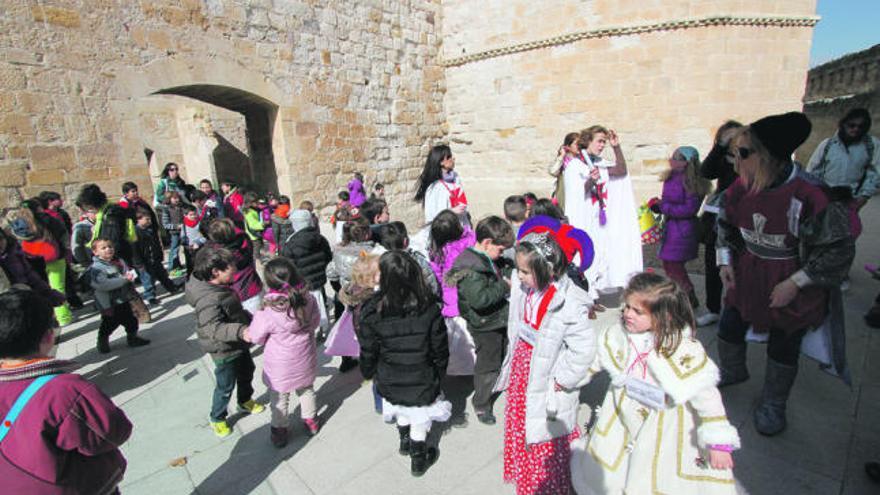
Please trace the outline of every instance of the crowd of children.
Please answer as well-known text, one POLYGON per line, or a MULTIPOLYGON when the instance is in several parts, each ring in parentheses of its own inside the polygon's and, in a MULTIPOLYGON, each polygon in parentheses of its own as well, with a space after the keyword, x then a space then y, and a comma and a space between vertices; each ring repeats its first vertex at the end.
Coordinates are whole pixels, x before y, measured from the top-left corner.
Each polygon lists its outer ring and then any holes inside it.
MULTIPOLYGON (((254 399, 252 345, 264 345, 262 377, 270 392, 270 444, 282 449, 288 442, 291 393, 299 398, 302 421, 309 436, 320 429, 315 387, 319 344, 326 339, 326 353, 342 357, 340 373, 358 370, 372 385, 376 411, 398 428, 400 454, 410 457, 411 475, 422 476, 440 456, 429 436, 433 423, 454 420, 453 407, 443 387, 449 375, 473 379, 472 407, 480 424, 495 425, 494 401, 505 391, 503 477, 519 494, 616 493, 735 493, 732 452, 741 447, 737 430, 728 422, 718 388, 748 380, 744 357, 746 328, 769 335, 767 378, 754 420, 758 431, 771 436, 785 429, 785 404, 796 373, 798 350, 807 328, 828 315, 829 285, 837 284, 854 251, 842 212, 788 157, 810 131, 801 113, 764 118, 746 127, 729 122, 719 134, 712 160, 732 146, 740 178, 720 185, 730 191, 710 197, 711 235, 719 238, 718 276, 729 288, 725 307, 710 299, 703 321, 695 317, 697 295, 684 267, 705 240, 697 213, 711 189, 696 149, 685 145, 672 152, 661 195, 648 205, 666 219, 659 255, 667 276, 641 271, 640 243, 612 256, 611 245, 630 236, 635 217, 626 168, 615 132, 598 126, 567 135, 550 171, 558 180, 554 199, 527 193, 506 198, 503 217, 489 216, 474 223, 450 147, 440 144, 430 150, 414 196, 424 207, 426 221, 411 244, 406 224, 392 220, 381 183, 373 185, 369 198, 360 172, 340 191, 332 221, 336 237, 332 243, 321 234, 312 202, 303 201, 293 210, 289 196, 263 198, 226 181, 218 194, 206 179, 197 190, 183 183, 176 164, 165 166, 153 209, 139 197, 136 184, 126 183, 120 203, 111 203, 97 185, 84 186, 76 201, 84 215, 73 225, 55 195, 17 209, 8 217, 9 233, 0 233, 0 261, 10 284, 28 284, 32 290, 11 289, 0 295, 11 307, 39 299, 53 303, 58 324, 71 321, 66 273, 85 273, 101 315, 97 350, 109 353, 111 331, 122 325, 132 348, 150 343, 138 335, 136 279, 144 286, 143 298, 156 305, 155 280, 172 294, 181 288, 172 278, 186 274, 186 302, 193 308, 199 344, 214 362, 216 383, 208 417, 217 436, 229 436, 228 405, 234 391, 239 409, 255 415, 266 408, 254 399), (578 418, 580 390, 601 370, 611 375, 605 398, 588 430, 578 418), (623 313, 609 328, 596 329, 597 289, 623 288, 623 313), (695 337, 698 324, 720 316, 718 367, 695 337), (809 203, 804 212, 778 207, 794 195, 809 203), (606 142, 613 146, 616 161, 600 158, 606 142), (755 302, 756 293, 771 301, 771 311, 755 302), (178 248, 183 247, 186 271, 179 270, 178 248), (785 236, 802 224, 806 237, 785 236), (808 264, 797 260, 798 245, 806 251, 808 264)), ((91 385, 64 372, 65 363, 50 358, 55 324, 43 314, 11 314, 0 310, 0 380, 23 385, 24 377, 57 376, 78 388, 91 385)), ((99 425, 118 446, 132 430, 124 416, 95 388, 89 413, 112 417, 99 425)), ((0 410, 15 400, 19 388, 0 388, 0 410)), ((101 450, 111 464, 124 463, 117 447, 101 450)), ((43 421, 90 421, 70 413, 43 421)), ((68 442, 63 455, 91 457, 68 442)), ((831 368, 848 380, 845 361, 834 361, 831 368)), ((47 449, 62 439, 43 435, 47 449)), ((0 472, 8 472, 13 463, 0 462, 0 472)), ((61 386, 42 384, 62 395, 61 386)))

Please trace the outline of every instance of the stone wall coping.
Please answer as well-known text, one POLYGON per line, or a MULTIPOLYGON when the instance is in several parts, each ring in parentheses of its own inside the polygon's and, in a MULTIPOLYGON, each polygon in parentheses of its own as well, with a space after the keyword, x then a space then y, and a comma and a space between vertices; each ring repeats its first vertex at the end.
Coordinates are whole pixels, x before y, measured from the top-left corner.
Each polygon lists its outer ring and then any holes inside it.
POLYGON ((820 16, 729 15, 728 15, 715 15, 711 16, 693 17, 666 21, 602 27, 564 34, 548 38, 480 51, 468 55, 439 61, 443 67, 456 67, 479 61, 537 49, 567 44, 586 39, 625 36, 660 31, 717 26, 751 26, 774 27, 813 27, 819 22, 820 16))

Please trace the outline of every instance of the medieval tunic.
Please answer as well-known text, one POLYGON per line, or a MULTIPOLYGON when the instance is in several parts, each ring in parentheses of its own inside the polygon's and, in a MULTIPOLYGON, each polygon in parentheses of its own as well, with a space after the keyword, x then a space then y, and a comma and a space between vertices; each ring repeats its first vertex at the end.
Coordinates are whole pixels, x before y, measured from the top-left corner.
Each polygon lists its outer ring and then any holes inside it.
POLYGON ((684 329, 681 344, 668 358, 655 350, 653 333, 629 334, 620 322, 600 333, 596 359, 590 370, 590 377, 604 369, 610 374, 611 382, 596 421, 586 440, 577 442, 572 447, 572 482, 578 494, 734 494, 735 488, 732 470, 714 470, 709 464, 708 446, 725 445, 737 450, 741 444, 736 429, 728 422, 720 394, 716 386, 719 372, 689 328, 684 329), (644 404, 635 398, 640 396, 629 383, 634 379, 659 388, 663 403, 654 407, 644 404))
POLYGON ((727 290, 726 304, 739 310, 744 320, 751 323, 757 332, 766 332, 771 328, 793 331, 821 326, 828 312, 829 287, 838 285, 846 272, 854 254, 854 247, 849 234, 846 210, 841 203, 831 203, 813 176, 804 173, 797 167, 791 166, 790 172, 780 184, 756 193, 750 193, 742 179, 738 179, 724 194, 719 220, 718 264, 733 264, 735 276, 735 287, 727 290), (790 277, 801 288, 794 300, 783 308, 769 308, 770 296, 775 286, 790 277))

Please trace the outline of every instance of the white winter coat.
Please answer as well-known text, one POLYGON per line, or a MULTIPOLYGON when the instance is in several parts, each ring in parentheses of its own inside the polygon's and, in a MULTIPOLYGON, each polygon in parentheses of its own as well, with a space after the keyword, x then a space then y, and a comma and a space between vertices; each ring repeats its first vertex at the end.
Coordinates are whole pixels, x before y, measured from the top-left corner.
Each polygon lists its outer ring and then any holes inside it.
MULTIPOLYGON (((547 312, 539 328, 531 360, 526 397, 526 444, 541 443, 570 434, 576 426, 579 401, 579 388, 588 381, 588 370, 595 357, 597 337, 588 317, 589 308, 593 302, 587 294, 565 276, 555 283, 557 291, 549 303, 547 312), (559 384, 564 390, 554 391, 554 382, 559 384)), ((495 390, 505 390, 509 384, 512 360, 523 318, 525 293, 515 270, 511 277, 511 291, 508 327, 509 346, 495 390)))

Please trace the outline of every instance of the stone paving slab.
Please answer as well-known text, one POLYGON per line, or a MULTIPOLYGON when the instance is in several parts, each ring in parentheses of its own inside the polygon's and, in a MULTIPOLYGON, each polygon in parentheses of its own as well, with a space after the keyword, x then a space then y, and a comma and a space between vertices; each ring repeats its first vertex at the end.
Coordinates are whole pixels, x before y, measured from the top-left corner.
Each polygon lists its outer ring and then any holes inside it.
MULTIPOLYGON (((233 414, 234 434, 223 440, 213 437, 207 418, 213 384, 213 366, 195 342, 192 312, 179 295, 163 298, 163 307, 153 323, 143 326, 143 335, 153 341, 152 345, 136 349, 126 348, 121 330, 116 333, 111 355, 100 355, 94 350, 98 316, 80 312, 81 320, 65 329, 58 356, 77 359, 82 365, 79 372, 98 383, 124 409, 136 426, 132 437, 123 449, 130 464, 121 490, 127 494, 230 494, 261 493, 323 495, 356 493, 409 494, 513 494, 513 488, 502 483, 504 397, 495 405, 500 422, 492 428, 478 423, 468 403, 471 422, 464 430, 436 425, 432 435, 439 439, 440 459, 420 480, 410 477, 408 459, 397 455, 397 432, 374 413, 370 388, 355 370, 343 376, 337 373, 338 360, 321 355, 317 392, 322 428, 316 437, 308 437, 299 420, 298 407, 291 411, 292 437, 286 449, 276 450, 269 443, 269 412, 250 417, 233 414), (172 460, 186 456, 186 465, 170 467, 172 460)), ((876 420, 880 399, 880 341, 861 319, 880 288, 860 267, 875 260, 880 234, 869 229, 859 241, 858 254, 852 273, 852 288, 846 296, 849 356, 853 374, 853 389, 821 371, 814 362, 804 358, 789 406, 789 429, 774 439, 756 434, 750 416, 761 389, 767 352, 764 345, 750 345, 748 360, 752 379, 722 392, 729 415, 742 436, 743 450, 735 454, 735 473, 743 491, 756 495, 781 493, 862 495, 880 491, 863 473, 863 462, 880 458, 880 425, 876 420)), ((602 399, 608 379, 600 376, 582 391, 582 417, 602 399)), ((257 373, 254 383, 258 399, 269 402, 260 377, 262 359, 260 349, 254 350, 257 373)), ((699 338, 715 357, 715 326, 699 330, 699 338)), ((620 312, 612 307, 601 315, 596 327, 610 323, 620 312)), ((866 219, 880 215, 880 203, 874 201, 866 211, 866 219)), ((703 278, 695 274, 694 283, 701 290, 703 278)))

